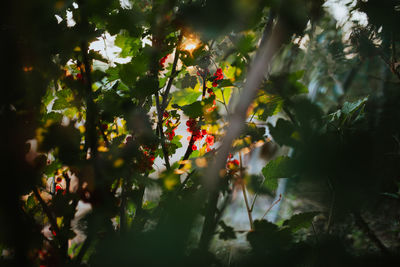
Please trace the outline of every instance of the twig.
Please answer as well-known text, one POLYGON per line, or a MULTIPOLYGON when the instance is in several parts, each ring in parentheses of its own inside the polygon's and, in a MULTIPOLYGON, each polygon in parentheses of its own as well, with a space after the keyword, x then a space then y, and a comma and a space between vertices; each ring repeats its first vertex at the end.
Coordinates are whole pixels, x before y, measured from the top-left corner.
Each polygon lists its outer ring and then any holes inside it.
POLYGON ((252 212, 257 198, 258 194, 256 192, 253 200, 252 203, 250 210, 252 212))
POLYGON ((241 152, 239 152, 240 166, 240 175, 242 190, 245 202, 247 212, 249 220, 250 225, 250 229, 253 230, 253 226, 252 211, 249 206, 246 190, 246 188, 243 179, 243 174, 242 157, 241 152))
POLYGON ((264 214, 261 218, 261 220, 264 219, 264 218, 273 207, 281 201, 282 197, 282 195, 280 194, 278 199, 271 204, 271 205, 264 214))
POLYGON ((221 93, 223 101, 223 104, 226 110, 228 119, 229 119, 230 114, 229 113, 229 109, 228 109, 224 95, 224 91, 221 87, 221 93))
POLYGON ((33 187, 33 192, 36 198, 39 202, 44 212, 48 218, 50 222, 52 228, 58 235, 60 232, 60 230, 57 224, 57 222, 55 218, 53 216, 49 208, 42 198, 39 192, 37 187, 33 187))
POLYGON ((164 134, 162 122, 163 115, 163 111, 160 105, 159 100, 159 95, 157 91, 155 94, 155 99, 157 111, 158 119, 158 128, 160 136, 162 149, 164 155, 165 165, 168 171, 170 169, 170 165, 168 151, 166 147, 164 134))
POLYGON ((86 86, 85 93, 86 109, 87 107, 86 113, 86 117, 85 126, 86 130, 85 135, 85 148, 86 150, 90 148, 91 159, 95 160, 97 156, 97 138, 95 122, 97 121, 96 117, 95 104, 93 100, 92 82, 91 75, 91 65, 89 61, 88 54, 88 45, 86 41, 81 42, 81 48, 82 52, 84 69, 85 81, 86 86))
POLYGON ((170 77, 168 81, 167 87, 162 96, 163 100, 162 102, 161 109, 163 111, 166 109, 167 105, 167 101, 169 93, 173 83, 173 79, 175 78, 178 73, 176 70, 177 65, 179 57, 180 51, 180 49, 179 49, 182 39, 183 33, 180 33, 175 51, 175 54, 170 77))

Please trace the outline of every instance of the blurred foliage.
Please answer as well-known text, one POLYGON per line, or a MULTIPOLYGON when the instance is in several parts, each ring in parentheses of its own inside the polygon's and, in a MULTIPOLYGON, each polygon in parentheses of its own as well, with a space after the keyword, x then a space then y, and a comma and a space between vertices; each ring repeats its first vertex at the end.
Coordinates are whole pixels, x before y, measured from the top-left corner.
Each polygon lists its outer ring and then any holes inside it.
POLYGON ((1 71, 3 87, 0 103, 2 185, 0 195, 0 266, 9 266, 266 266, 399 266, 400 109, 398 45, 400 33, 396 24, 399 20, 399 1, 359 1, 349 5, 350 12, 364 12, 369 21, 366 25, 354 22, 349 32, 343 30, 325 9, 323 0, 219 0, 96 1, 92 0, 58 1, 5 1, 1 18, 2 49, 5 68, 1 71), (279 49, 247 113, 246 126, 233 143, 232 152, 220 174, 215 199, 208 198, 210 192, 203 183, 204 174, 218 152, 237 104, 246 93, 242 90, 253 67, 251 63, 264 44, 276 31, 283 35, 283 42, 275 44, 279 49), (250 231, 237 230, 220 219, 237 189, 267 195, 276 194, 280 178, 288 178, 289 194, 301 203, 312 202, 312 206, 277 223, 251 219, 253 206, 246 201, 250 231), (241 155, 261 145, 267 150, 268 162, 258 175, 249 175, 241 155), (246 250, 226 262, 205 240, 224 245, 239 239, 240 232, 246 235, 246 250), (89 48, 92 43, 102 41, 106 49, 110 40, 120 49, 116 58, 127 60, 121 63, 100 50, 89 48), (290 153, 276 157, 271 143, 290 148, 290 153), (186 127, 187 135, 181 135, 182 127, 186 127), (313 196, 307 195, 311 190, 319 193, 313 196))

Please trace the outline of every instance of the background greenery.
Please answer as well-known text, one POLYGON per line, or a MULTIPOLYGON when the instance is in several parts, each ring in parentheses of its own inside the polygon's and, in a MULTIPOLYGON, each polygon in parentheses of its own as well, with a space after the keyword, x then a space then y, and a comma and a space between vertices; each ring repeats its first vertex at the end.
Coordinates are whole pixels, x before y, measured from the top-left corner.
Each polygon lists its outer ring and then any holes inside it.
POLYGON ((349 10, 366 13, 367 24, 352 23, 351 29, 343 30, 326 10, 323 0, 218 0, 147 0, 126 2, 85 0, 69 1, 5 1, 1 18, 2 88, 0 100, 1 146, 0 238, 1 266, 334 266, 398 266, 399 240, 400 115, 399 100, 400 71, 398 58, 400 2, 395 0, 349 2, 349 10), (281 200, 283 212, 277 222, 252 218, 253 204, 257 207, 256 195, 274 197, 281 178, 287 178, 287 191, 281 200), (249 219, 248 229, 236 229, 222 220, 232 200, 241 190, 249 219), (118 63, 87 47, 108 35, 115 36, 115 43, 126 63, 118 63), (268 160, 260 174, 250 174, 245 154, 260 149, 260 158, 268 160), (229 146, 232 157, 225 158, 224 141, 237 120, 242 127, 240 133, 229 146), (254 97, 246 89, 256 71, 264 75, 254 97), (275 56, 262 69, 253 64, 266 50, 275 56), (213 172, 218 174, 209 186, 207 174, 213 172), (235 251, 229 248, 241 239, 243 244, 235 251), (218 155, 223 155, 223 168, 218 168, 218 155), (253 104, 243 106, 247 98, 253 104))

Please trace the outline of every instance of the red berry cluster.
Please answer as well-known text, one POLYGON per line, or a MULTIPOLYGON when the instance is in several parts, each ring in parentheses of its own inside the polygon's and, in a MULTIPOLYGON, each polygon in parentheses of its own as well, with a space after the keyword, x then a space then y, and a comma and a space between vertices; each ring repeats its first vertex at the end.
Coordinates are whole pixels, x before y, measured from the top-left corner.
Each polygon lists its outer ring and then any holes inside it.
POLYGON ((144 146, 146 147, 143 147, 143 152, 141 155, 141 157, 138 162, 138 168, 140 172, 144 172, 149 171, 151 170, 154 163, 155 157, 154 153, 155 155, 156 146, 148 147, 144 146))
POLYGON ((214 79, 212 85, 213 87, 217 87, 218 85, 217 81, 218 81, 223 79, 223 75, 222 70, 221 68, 218 68, 214 74, 214 79))
POLYGON ((64 195, 66 194, 66 191, 61 184, 63 180, 62 177, 58 176, 59 177, 55 178, 55 184, 56 182, 55 191, 56 194, 61 193, 64 195))
POLYGON ((162 58, 161 59, 159 63, 162 68, 164 68, 164 66, 165 62, 169 55, 170 54, 167 55, 162 58))
POLYGON ((167 136, 169 141, 170 141, 174 138, 175 134, 176 127, 175 126, 170 120, 168 120, 166 121, 167 131, 165 133, 167 136))
POLYGON ((234 171, 237 170, 237 169, 240 164, 240 162, 236 159, 232 159, 232 154, 229 154, 228 159, 226 166, 227 169, 230 170, 234 171))
MULTIPOLYGON (((201 130, 197 123, 196 119, 191 118, 185 123, 188 127, 187 131, 191 133, 194 142, 202 140, 202 138, 206 136, 205 143, 206 141, 206 150, 207 152, 211 150, 210 145, 211 147, 214 143, 214 136, 212 135, 208 135, 207 131, 204 129, 201 130)), ((193 143, 192 148, 193 151, 197 150, 197 146, 193 143)), ((190 137, 188 137, 188 140, 190 140, 190 137)))
POLYGON ((166 111, 164 111, 163 115, 164 119, 167 119, 166 121, 165 124, 167 128, 165 132, 165 134, 170 142, 171 142, 175 135, 175 132, 177 125, 173 123, 172 122, 170 119, 168 119, 170 117, 170 114, 166 111))
MULTIPOLYGON (((202 139, 203 137, 202 130, 201 132, 199 125, 198 127, 196 119, 192 118, 190 118, 186 123, 186 124, 188 127, 187 131, 191 133, 194 141, 195 142, 202 139)), ((197 150, 197 146, 196 149, 192 149, 195 150, 197 150)))

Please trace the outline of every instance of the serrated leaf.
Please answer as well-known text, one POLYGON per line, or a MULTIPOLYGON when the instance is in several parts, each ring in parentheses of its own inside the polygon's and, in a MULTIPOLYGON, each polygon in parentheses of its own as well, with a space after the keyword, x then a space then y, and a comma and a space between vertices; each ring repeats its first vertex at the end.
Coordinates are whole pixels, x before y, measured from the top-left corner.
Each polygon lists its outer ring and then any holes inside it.
POLYGON ((234 228, 225 224, 225 222, 221 220, 218 224, 222 229, 222 230, 219 234, 219 238, 223 240, 236 239, 236 235, 234 231, 234 228))
POLYGON ((119 55, 119 56, 123 58, 131 56, 134 56, 136 51, 140 48, 141 44, 141 42, 139 38, 135 38, 131 37, 126 34, 118 34, 115 40, 115 45, 121 48, 122 50, 119 55))
POLYGON ((269 162, 262 170, 262 174, 264 175, 265 179, 264 185, 269 189, 272 190, 276 190, 278 185, 278 183, 277 179, 282 178, 289 178, 293 176, 295 174, 293 166, 292 159, 286 156, 281 156, 269 162))
POLYGON ((184 114, 191 118, 195 118, 199 117, 203 115, 203 105, 201 101, 197 101, 193 103, 188 105, 182 106, 181 109, 183 110, 184 114))
POLYGON ((293 133, 295 132, 295 128, 293 124, 290 122, 286 120, 282 119, 278 119, 275 126, 272 126, 272 125, 268 123, 268 125, 269 131, 275 141, 280 145, 284 145, 293 146, 297 143, 295 139, 293 139, 293 133))
POLYGON ((321 212, 305 212, 303 213, 297 214, 292 216, 290 219, 286 220, 283 224, 283 226, 289 226, 289 227, 293 233, 301 229, 310 227, 312 222, 313 218, 321 212))
POLYGON ((233 86, 233 83, 228 79, 224 79, 218 83, 218 87, 229 87, 233 86))
POLYGON ((152 76, 144 76, 139 79, 136 83, 134 88, 132 91, 133 95, 138 99, 142 99, 155 93, 159 90, 159 84, 157 78, 156 78, 152 76))
POLYGON ((26 204, 29 209, 33 208, 34 207, 36 203, 35 202, 35 198, 33 194, 31 194, 27 199, 26 204))
POLYGON ((196 76, 192 76, 187 73, 186 74, 182 79, 181 82, 182 88, 195 88, 195 87, 198 82, 197 78, 196 76))
POLYGON ((349 115, 353 113, 362 107, 368 99, 368 97, 367 97, 358 100, 354 102, 345 102, 341 110, 343 114, 349 115))
POLYGON ((225 99, 225 104, 228 105, 231 96, 231 92, 232 92, 231 88, 226 88, 222 89, 214 90, 215 95, 217 100, 223 103, 225 99), (223 96, 222 94, 223 92, 223 96))
POLYGON ((200 96, 202 93, 196 90, 194 90, 190 88, 184 88, 186 89, 179 90, 172 93, 172 97, 171 104, 176 104, 180 106, 191 104, 197 100, 200 96))
POLYGON ((71 105, 71 104, 67 102, 64 98, 59 98, 55 100, 52 107, 52 110, 62 110, 70 107, 71 105))

